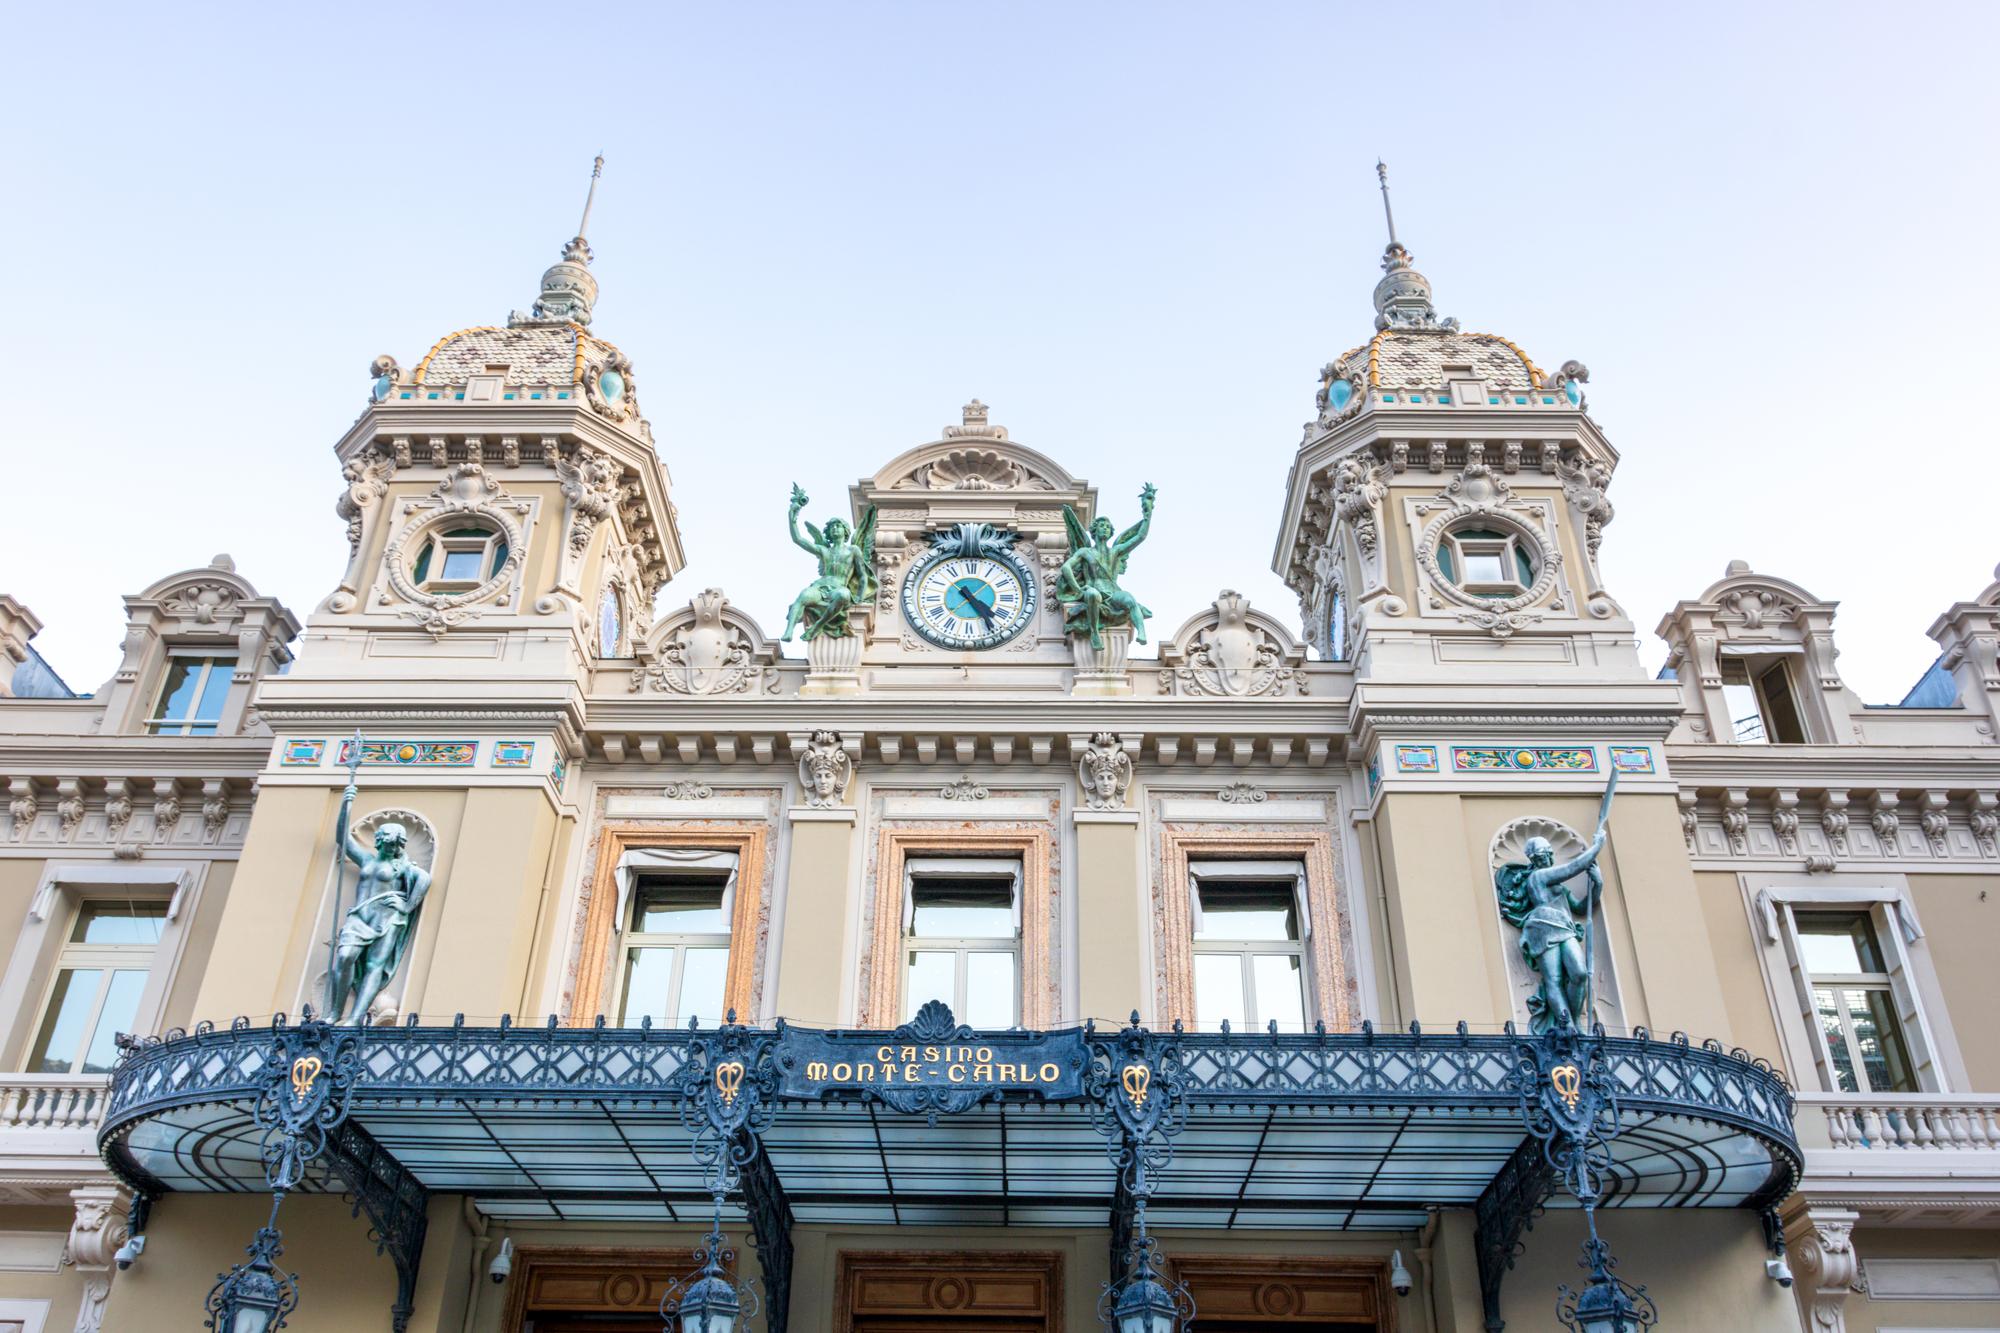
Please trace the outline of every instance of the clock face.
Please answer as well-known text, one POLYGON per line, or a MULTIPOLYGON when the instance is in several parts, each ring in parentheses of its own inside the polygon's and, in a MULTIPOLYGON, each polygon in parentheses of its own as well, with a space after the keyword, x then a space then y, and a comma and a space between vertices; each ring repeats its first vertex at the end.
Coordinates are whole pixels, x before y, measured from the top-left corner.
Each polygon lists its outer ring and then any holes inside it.
POLYGON ((914 630, 929 643, 952 650, 978 650, 996 647, 1016 637, 1032 623, 1037 607, 1037 582, 1010 558, 989 556, 932 555, 920 563, 905 579, 902 591, 903 614, 914 630))

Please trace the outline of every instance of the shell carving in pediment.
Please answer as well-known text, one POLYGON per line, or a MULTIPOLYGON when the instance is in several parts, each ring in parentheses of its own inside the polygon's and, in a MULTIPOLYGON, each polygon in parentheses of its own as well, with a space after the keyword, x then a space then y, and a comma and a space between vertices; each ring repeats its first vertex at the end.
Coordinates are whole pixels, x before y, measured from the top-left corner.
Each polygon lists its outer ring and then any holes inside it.
POLYGON ((197 583, 185 584, 171 593, 163 601, 163 607, 171 615, 201 624, 211 624, 236 618, 240 611, 237 604, 239 591, 226 583, 197 583))
POLYGON ((913 477, 920 488, 936 491, 976 491, 1022 489, 1030 484, 1031 474, 1018 462, 990 449, 967 448, 954 451, 917 469, 913 477))

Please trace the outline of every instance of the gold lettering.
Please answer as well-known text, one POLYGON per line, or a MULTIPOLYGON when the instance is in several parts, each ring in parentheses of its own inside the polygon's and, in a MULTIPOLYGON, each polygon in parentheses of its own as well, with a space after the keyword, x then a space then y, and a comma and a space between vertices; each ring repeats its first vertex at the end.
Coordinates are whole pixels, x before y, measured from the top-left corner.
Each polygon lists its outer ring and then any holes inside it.
POLYGON ((813 1061, 808 1064, 806 1071, 806 1076, 809 1080, 824 1081, 828 1074, 828 1064, 823 1061, 813 1061))
POLYGON ((973 1070, 973 1081, 980 1082, 993 1082, 993 1071, 990 1063, 978 1063, 973 1070))
POLYGON ((840 1082, 851 1081, 853 1074, 853 1068, 851 1064, 843 1062, 834 1064, 831 1072, 832 1080, 840 1082))
POLYGON ((1054 1083, 1059 1080, 1060 1074, 1059 1066, 1052 1062, 1043 1064, 1038 1072, 1041 1081, 1054 1083))
POLYGON ((949 1082, 956 1083, 962 1083, 966 1081, 966 1066, 961 1063, 952 1063, 947 1067, 946 1075, 949 1082))
POLYGON ((920 1066, 916 1064, 909 1064, 904 1067, 904 1078, 906 1082, 913 1083, 923 1081, 923 1076, 920 1070, 920 1066))
POLYGON ((912 1045, 902 1047, 901 1059, 905 1062, 915 1061, 916 1057, 916 1047, 912 1045))
POLYGON ((938 1047, 932 1046, 925 1046, 923 1059, 928 1062, 937 1062, 940 1058, 940 1052, 938 1047))
MULTIPOLYGON (((856 1067, 856 1080, 862 1082, 875 1081, 878 1066, 872 1063, 858 1063, 856 1067)), ((891 1078, 893 1078, 893 1065, 882 1066, 891 1072, 891 1078)))
POLYGON ((886 1062, 893 1059, 893 1048, 885 1045, 879 1048, 876 1059, 886 1062))
POLYGON ((1011 1063, 999 1063, 998 1068, 998 1077, 1000 1082, 1010 1082, 1016 1079, 1018 1066, 1011 1063))
POLYGON ((992 1058, 991 1048, 981 1047, 977 1049, 976 1060, 981 1063, 990 1062, 992 1058))

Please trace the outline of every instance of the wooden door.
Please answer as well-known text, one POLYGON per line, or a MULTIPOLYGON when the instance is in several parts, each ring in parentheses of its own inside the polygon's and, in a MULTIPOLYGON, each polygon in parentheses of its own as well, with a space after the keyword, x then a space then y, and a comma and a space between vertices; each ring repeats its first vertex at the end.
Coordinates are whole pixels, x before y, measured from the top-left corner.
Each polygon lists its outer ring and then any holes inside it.
POLYGON ((1062 1261, 1058 1253, 870 1251, 841 1253, 838 1260, 834 1333, 1062 1333, 1062 1261))

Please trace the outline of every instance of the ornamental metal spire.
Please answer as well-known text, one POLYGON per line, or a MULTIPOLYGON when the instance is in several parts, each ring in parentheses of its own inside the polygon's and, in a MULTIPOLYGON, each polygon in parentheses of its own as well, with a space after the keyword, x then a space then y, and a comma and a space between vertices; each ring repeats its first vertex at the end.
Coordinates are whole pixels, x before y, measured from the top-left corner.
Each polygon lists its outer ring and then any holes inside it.
POLYGON ((593 256, 586 238, 587 228, 604 159, 601 154, 595 158, 585 205, 576 235, 564 247, 561 260, 546 270, 542 278, 540 295, 530 313, 514 312, 508 321, 511 327, 540 323, 588 325, 592 317, 592 307, 598 293, 598 284, 587 268, 593 256))
POLYGON ((1386 165, 1379 158, 1376 165, 1389 237, 1382 261, 1384 273, 1374 292, 1378 331, 1392 328, 1456 331, 1456 319, 1439 319, 1432 304, 1430 283, 1412 267, 1410 255, 1397 238, 1387 179, 1386 165))

